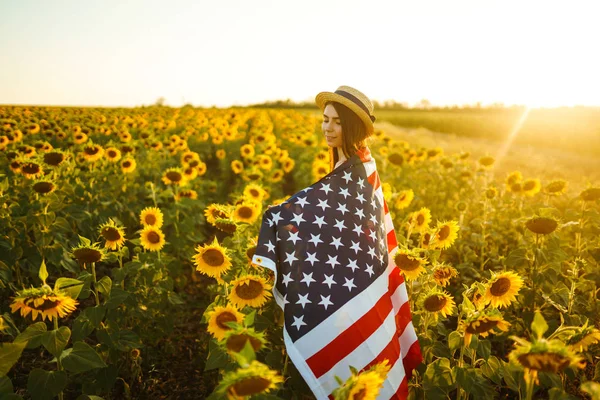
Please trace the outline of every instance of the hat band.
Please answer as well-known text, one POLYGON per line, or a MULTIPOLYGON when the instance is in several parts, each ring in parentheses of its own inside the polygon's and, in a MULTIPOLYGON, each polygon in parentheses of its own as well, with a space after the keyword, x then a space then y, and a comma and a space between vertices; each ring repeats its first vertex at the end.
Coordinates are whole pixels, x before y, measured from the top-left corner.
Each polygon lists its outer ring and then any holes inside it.
POLYGON ((376 118, 370 114, 369 110, 367 108, 358 98, 351 94, 347 92, 340 90, 336 90, 334 93, 342 96, 346 98, 354 103, 362 109, 368 115, 372 122, 374 122, 376 118))

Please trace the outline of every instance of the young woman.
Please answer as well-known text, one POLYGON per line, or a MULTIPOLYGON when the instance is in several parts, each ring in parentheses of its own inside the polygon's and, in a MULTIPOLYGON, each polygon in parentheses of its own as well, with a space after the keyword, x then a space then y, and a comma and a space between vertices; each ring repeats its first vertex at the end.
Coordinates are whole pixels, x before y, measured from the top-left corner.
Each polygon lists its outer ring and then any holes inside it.
MULTIPOLYGON (((407 397, 411 372, 422 360, 419 344, 414 330, 404 281, 393 260, 397 245, 394 229, 383 194, 375 162, 365 141, 373 134, 373 105, 364 94, 350 86, 341 86, 334 92, 321 92, 316 97, 316 102, 323 112, 323 133, 330 151, 331 172, 317 182, 292 196, 284 202, 265 210, 253 262, 275 272, 274 298, 284 313, 283 336, 288 356, 318 399, 328 399, 339 386, 336 376, 344 381, 351 376, 350 366, 361 372, 379 364, 390 370, 382 378, 379 399, 402 399, 407 397)), ((363 388, 357 387, 350 390, 379 390, 379 384, 363 388)))

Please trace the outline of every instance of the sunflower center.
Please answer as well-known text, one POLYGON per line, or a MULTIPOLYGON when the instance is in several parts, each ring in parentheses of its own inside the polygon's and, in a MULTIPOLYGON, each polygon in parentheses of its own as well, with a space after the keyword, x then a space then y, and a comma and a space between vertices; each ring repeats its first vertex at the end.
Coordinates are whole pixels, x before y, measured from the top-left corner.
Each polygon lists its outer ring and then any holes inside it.
POLYGON ((402 194, 399 199, 400 201, 404 201, 406 198, 406 194, 402 194))
POLYGON ((102 254, 100 251, 92 248, 81 248, 73 251, 73 253, 77 259, 79 261, 83 263, 94 263, 100 261, 102 254))
POLYGON ((444 240, 448 238, 450 233, 450 229, 449 226, 445 225, 439 230, 438 235, 439 240, 444 240))
POLYGON ((242 206, 238 211, 238 215, 242 218, 251 218, 253 215, 253 209, 249 207, 245 206, 242 206))
POLYGON ((490 286, 490 291, 493 296, 501 296, 507 293, 511 286, 511 284, 510 279, 509 279, 505 277, 502 277, 498 279, 490 286))
POLYGON ((45 311, 57 307, 61 302, 57 300, 44 299, 44 302, 38 306, 32 307, 33 308, 37 310, 45 311))
POLYGON ((93 147, 86 147, 84 150, 84 152, 88 155, 95 155, 99 152, 99 148, 95 146, 93 147))
POLYGON ((256 246, 251 246, 253 247, 248 248, 246 252, 247 257, 251 260, 252 259, 254 255, 256 250, 256 246))
POLYGON ((523 186, 523 190, 528 191, 526 190, 531 190, 535 188, 535 183, 530 181, 526 182, 525 182, 523 186))
POLYGON ((548 218, 535 218, 526 222, 526 227, 531 231, 537 234, 548 234, 553 232, 557 228, 558 224, 555 220, 548 218))
POLYGON ((38 182, 33 185, 33 188, 37 193, 44 194, 51 192, 54 188, 54 187, 53 183, 44 181, 40 182, 38 182))
POLYGON ((419 225, 419 226, 424 224, 425 220, 425 216, 423 214, 419 214, 416 219, 417 221, 417 225, 419 225))
POLYGON ((417 259, 410 257, 407 255, 403 253, 399 253, 395 258, 396 265, 401 269, 405 271, 412 271, 417 269, 420 265, 420 261, 417 259))
POLYGON ((236 294, 241 298, 245 300, 251 300, 256 298, 263 293, 263 286, 260 282, 253 280, 249 280, 248 282, 239 285, 235 287, 236 294))
POLYGON ((249 174, 248 177, 249 179, 254 180, 260 179, 261 175, 256 173, 251 173, 253 174, 249 174))
POLYGON ((182 180, 182 176, 179 172, 175 171, 170 171, 166 173, 166 177, 171 181, 174 182, 178 182, 182 180))
POLYGON ((366 396, 367 391, 366 388, 362 387, 353 397, 353 399, 358 400, 363 400, 366 396))
POLYGON ((232 391, 239 396, 249 396, 255 394, 261 393, 270 386, 271 382, 270 380, 262 377, 256 376, 252 376, 243 379, 236 383, 231 386, 230 391, 232 391))
POLYGON ((435 294, 426 298, 424 302, 424 307, 427 311, 432 312, 437 312, 443 309, 447 303, 447 300, 445 296, 437 294, 435 294))
POLYGON ((121 235, 118 229, 111 227, 106 227, 102 230, 102 234, 105 239, 109 241, 116 241, 120 239, 121 235))
POLYGON ((388 158, 388 159, 391 163, 395 165, 399 165, 399 166, 403 164, 404 161, 403 156, 397 153, 392 153, 388 158))
POLYGON ((40 170, 40 166, 34 163, 27 163, 22 166, 22 172, 26 173, 27 174, 37 174, 40 170))
POLYGON ((252 197, 256 198, 260 197, 260 195, 259 191, 255 189, 252 189, 248 192, 250 193, 252 197))
POLYGON ((441 279, 446 279, 451 277, 452 275, 452 271, 448 269, 438 269, 434 271, 434 278, 441 279))
POLYGON ((519 355, 518 360, 524 367, 540 371, 557 373, 565 369, 570 364, 570 360, 567 358, 555 353, 545 352, 547 353, 528 353, 519 355))
POLYGON ((225 260, 224 256, 220 250, 216 249, 208 249, 203 253, 202 258, 207 265, 214 267, 219 267, 223 265, 225 261, 225 260))
POLYGON ((147 237, 148 241, 153 244, 157 244, 160 243, 160 236, 157 232, 151 231, 149 233, 148 231, 147 237))
POLYGON ((243 334, 238 334, 230 336, 227 341, 226 346, 229 350, 236 352, 240 352, 244 347, 247 341, 250 341, 251 346, 253 347, 254 351, 258 351, 261 347, 261 342, 257 339, 247 334, 241 333, 243 334))
POLYGON ((231 328, 226 325, 225 324, 225 323, 230 322, 236 322, 237 320, 236 316, 232 313, 227 311, 224 311, 217 316, 216 321, 217 324, 221 329, 226 330, 230 330, 231 328))
POLYGON ((479 321, 479 325, 475 326, 472 323, 467 326, 466 331, 467 332, 471 334, 475 334, 484 333, 489 331, 496 327, 498 325, 499 321, 495 320, 489 320, 485 319, 479 321))
POLYGON ((115 158, 117 155, 116 151, 112 150, 109 150, 107 153, 108 157, 111 158, 115 158))
POLYGON ((131 166, 131 162, 130 161, 127 161, 123 162, 122 166, 125 168, 129 168, 131 166))
POLYGON ((149 214, 144 217, 145 224, 153 226, 157 223, 157 219, 155 215, 151 214, 149 214))

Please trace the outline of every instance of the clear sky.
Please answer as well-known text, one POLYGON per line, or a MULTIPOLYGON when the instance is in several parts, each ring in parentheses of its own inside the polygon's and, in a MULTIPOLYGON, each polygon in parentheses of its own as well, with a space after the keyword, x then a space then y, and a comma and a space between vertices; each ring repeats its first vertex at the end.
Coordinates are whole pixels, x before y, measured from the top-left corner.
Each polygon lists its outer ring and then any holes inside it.
POLYGON ((290 98, 297 101, 312 100, 318 91, 333 91, 340 85, 351 85, 377 101, 392 99, 413 104, 424 98, 437 105, 498 102, 536 106, 600 105, 599 1, 469 0, 356 1, 296 0, 180 0, 85 0, 0 0, 0 104, 132 106, 153 103, 162 95, 168 105, 227 106, 290 98))

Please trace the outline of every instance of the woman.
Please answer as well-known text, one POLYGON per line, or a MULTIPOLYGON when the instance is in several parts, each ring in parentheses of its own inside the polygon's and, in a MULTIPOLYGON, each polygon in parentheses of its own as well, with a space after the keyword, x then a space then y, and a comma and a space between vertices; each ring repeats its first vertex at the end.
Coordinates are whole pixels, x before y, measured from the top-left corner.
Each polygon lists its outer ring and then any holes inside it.
POLYGON ((334 92, 321 92, 316 97, 316 102, 323 112, 322 130, 330 150, 331 172, 316 183, 297 193, 281 204, 269 208, 264 214, 253 262, 275 272, 274 299, 284 312, 283 336, 288 355, 318 400, 327 399, 339 385, 335 376, 345 380, 351 375, 350 366, 361 371, 383 362, 388 364, 390 369, 379 393, 380 398, 407 398, 410 373, 422 360, 419 344, 414 330, 404 281, 393 261, 397 245, 392 222, 383 194, 375 162, 365 141, 373 134, 373 105, 364 94, 350 86, 341 86, 334 92))

